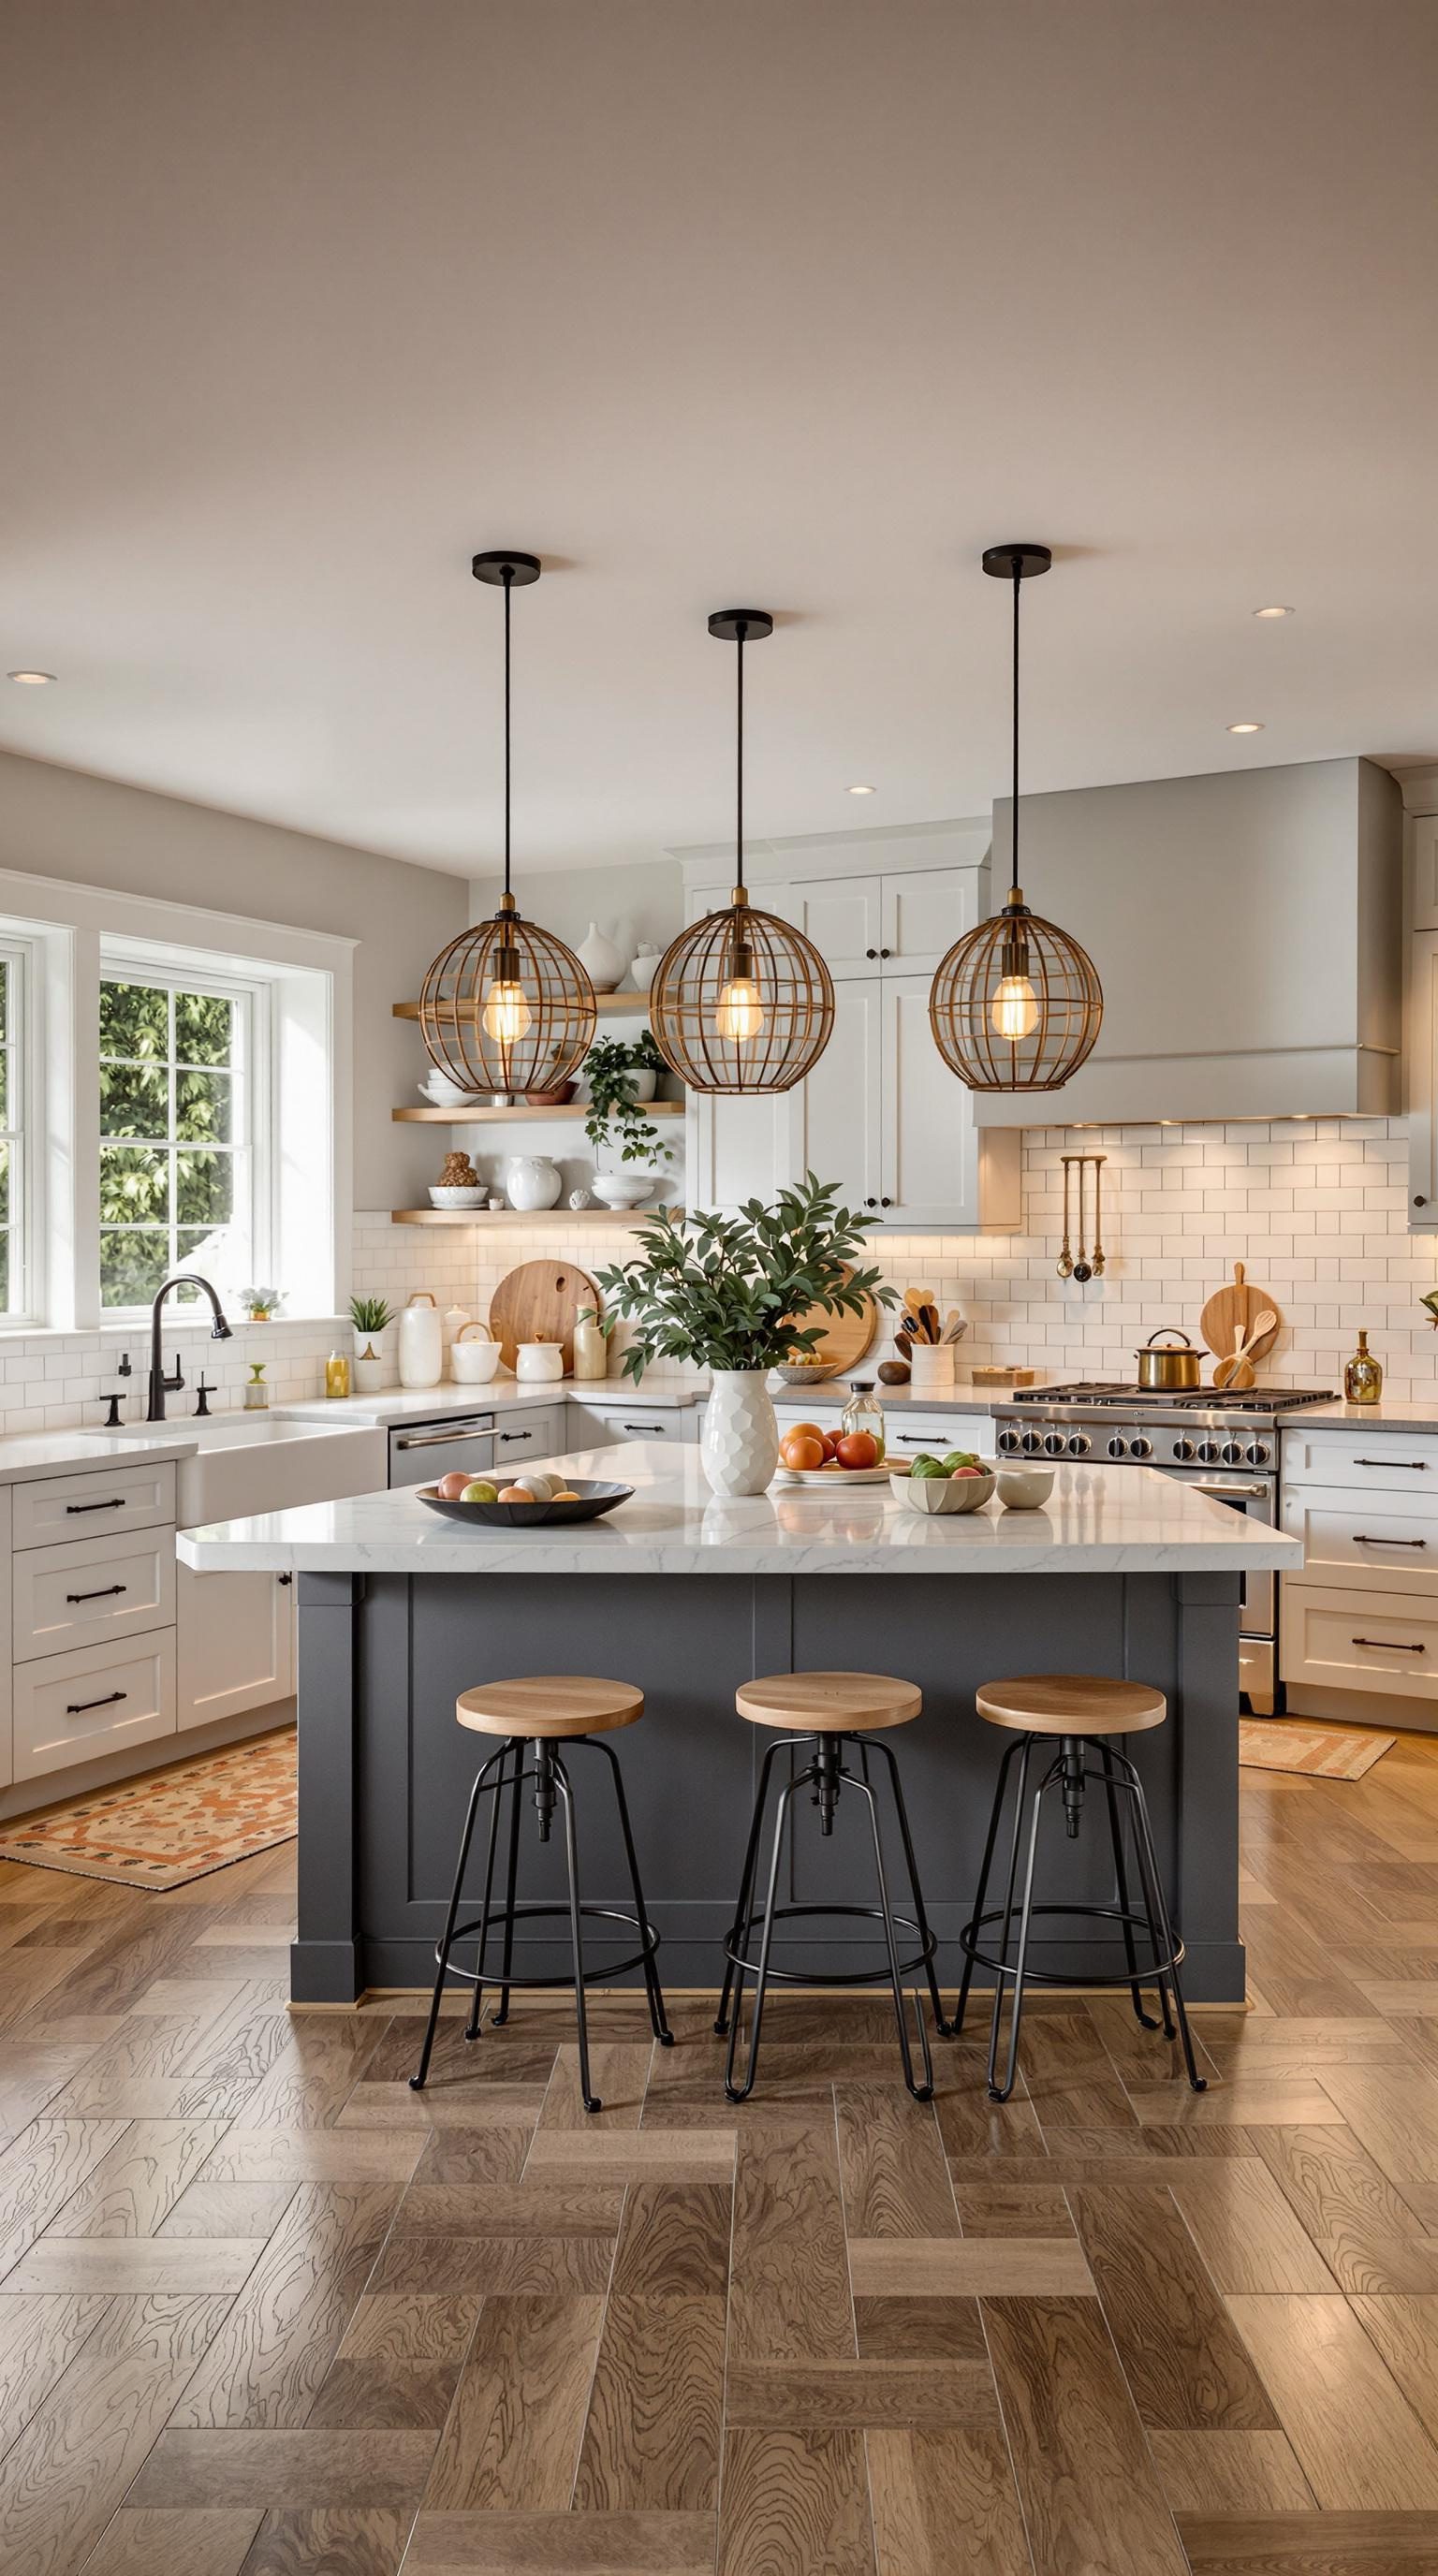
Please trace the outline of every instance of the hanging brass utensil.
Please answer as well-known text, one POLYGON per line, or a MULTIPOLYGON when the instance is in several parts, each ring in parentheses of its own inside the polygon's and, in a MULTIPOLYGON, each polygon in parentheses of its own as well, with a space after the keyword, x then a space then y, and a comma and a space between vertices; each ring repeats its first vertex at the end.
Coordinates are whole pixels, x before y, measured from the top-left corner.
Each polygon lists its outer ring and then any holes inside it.
POLYGON ((1077 1256, 1074 1262, 1072 1276, 1080 1284, 1087 1284, 1093 1274, 1086 1250, 1085 1201, 1085 1175, 1088 1157, 1081 1155, 1075 1158, 1077 1167, 1077 1256))
POLYGON ((1094 1245, 1092 1261, 1093 1276, 1098 1277, 1104 1273, 1105 1259, 1101 1239, 1101 1171, 1106 1158, 1103 1154, 1093 1157, 1094 1171, 1094 1245))
POLYGON ((1070 1246, 1070 1176, 1071 1156, 1062 1156, 1064 1205, 1063 1212, 1063 1235, 1061 1251, 1057 1265, 1058 1275, 1062 1278, 1069 1278, 1073 1268, 1070 1246))

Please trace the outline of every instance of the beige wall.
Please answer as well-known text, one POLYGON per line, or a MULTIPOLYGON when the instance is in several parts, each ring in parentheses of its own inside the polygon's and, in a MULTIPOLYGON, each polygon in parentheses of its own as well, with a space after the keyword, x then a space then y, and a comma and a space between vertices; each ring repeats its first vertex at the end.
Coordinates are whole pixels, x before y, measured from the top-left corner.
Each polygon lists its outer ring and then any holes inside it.
MULTIPOLYGON (((676 934, 684 920, 684 890, 680 862, 668 857, 616 867, 531 871, 515 886, 522 911, 574 948, 583 941, 591 920, 630 956, 645 937, 663 949, 676 934)), ((475 919, 493 912, 500 890, 499 879, 485 879, 470 887, 475 919)))
POLYGON ((390 1108, 412 1099, 424 1058, 414 1025, 392 1019, 391 1002, 414 996, 432 956, 466 923, 468 893, 463 879, 12 755, 0 754, 0 867, 354 938, 354 1204, 370 1208, 406 1205, 434 1172, 437 1132, 392 1125, 390 1108))

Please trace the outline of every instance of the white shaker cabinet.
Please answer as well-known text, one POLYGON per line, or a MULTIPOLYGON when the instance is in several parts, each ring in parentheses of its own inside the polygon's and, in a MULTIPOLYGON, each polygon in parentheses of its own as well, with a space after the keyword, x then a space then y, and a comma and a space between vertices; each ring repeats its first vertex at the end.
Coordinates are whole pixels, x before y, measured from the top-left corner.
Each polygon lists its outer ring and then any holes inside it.
POLYGON ((971 1095, 940 1057, 928 1017, 930 978, 920 975, 893 980, 883 986, 881 1207, 886 1225, 1016 1230, 1021 1218, 1021 1132, 977 1130, 971 1095))
POLYGON ((178 1727, 183 1731, 287 1699, 295 1692, 294 1591, 287 1581, 269 1572, 202 1575, 181 1564, 178 1571, 178 1727))
POLYGON ((1405 875, 1404 1103, 1409 1121, 1409 1227, 1413 1232, 1438 1232, 1438 767, 1410 773, 1400 781, 1404 799, 1405 875))
POLYGON ((784 1178, 797 1178, 810 1170, 839 1185, 845 1205, 879 1214, 884 1190, 882 1116, 883 1074, 883 988, 872 972, 863 979, 835 982, 835 1022, 827 1049, 810 1078, 789 1094, 784 1178))

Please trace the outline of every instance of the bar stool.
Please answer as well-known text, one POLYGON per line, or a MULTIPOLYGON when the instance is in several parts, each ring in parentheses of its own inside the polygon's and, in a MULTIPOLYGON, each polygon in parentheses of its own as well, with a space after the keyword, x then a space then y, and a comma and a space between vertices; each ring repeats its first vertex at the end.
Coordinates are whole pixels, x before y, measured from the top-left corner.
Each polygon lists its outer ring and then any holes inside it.
POLYGON ((728 2038, 724 2089, 730 2102, 746 2100, 754 2086, 766 1989, 771 1979, 812 1987, 888 1983, 892 1990, 904 2077, 911 2095, 922 2101, 933 2098, 932 2064, 921 1999, 914 1998, 923 2076, 916 2081, 902 1980, 922 1969, 926 1975, 937 2029, 946 2034, 933 1960, 937 1942, 925 1914, 897 1764, 889 1746, 869 1730, 888 1729, 913 1719, 922 1710, 921 1692, 906 1681, 860 1672, 798 1672, 753 1679, 736 1692, 736 1710, 753 1724, 781 1731, 765 1751, 732 1929, 726 1943, 726 1968, 715 2032, 728 2038), (785 1831, 796 1796, 810 1789, 822 1836, 831 1836, 838 1799, 846 1783, 867 1803, 877 1881, 878 1905, 777 1905, 777 1895, 785 1831), (871 1970, 813 1972, 776 1968, 771 1957, 775 1923, 813 1916, 860 1917, 882 1924, 887 1963, 871 1970), (895 1915, 890 1904, 877 1806, 868 1763, 872 1751, 886 1762, 914 1906, 913 1919, 895 1915), (766 1897, 761 1913, 754 1904, 757 1860, 772 1767, 779 1752, 798 1746, 812 1747, 810 1758, 781 1788, 777 1804, 766 1897), (755 1977, 752 2021, 743 2081, 735 2082, 744 1975, 755 1977), (900 1961, 897 1931, 915 1934, 919 1945, 914 1957, 900 1961), (843 1760, 846 1744, 858 1748, 860 1768, 856 1771, 843 1760), (756 1924, 761 1926, 757 1960, 750 1955, 756 1924))
POLYGON ((620 1767, 610 1745, 596 1739, 638 1721, 644 1710, 644 1693, 625 1683, 585 1676, 541 1676, 499 1681, 463 1692, 456 1703, 456 1721, 468 1730, 505 1739, 474 1780, 445 1925, 436 1953, 437 1974, 419 2066, 409 2085, 419 2091, 426 2082, 446 1977, 454 1974, 475 1988, 464 2038, 478 2039, 485 1981, 501 1989, 494 2025, 507 2022, 511 1988, 574 1985, 581 2092, 587 2113, 603 2108, 591 2088, 585 1996, 586 1985, 642 1967, 655 2039, 672 2047, 655 1961, 660 1936, 647 1919, 620 1767), (573 1790, 558 1740, 602 1754, 610 1767, 633 1894, 634 1913, 581 1902, 573 1790), (532 1782, 540 1842, 548 1843, 556 1802, 562 1806, 568 1883, 567 1904, 516 1902, 521 1790, 532 1782), (572 1944, 572 1978, 519 1975, 512 1965, 516 1922, 567 1914, 572 1944), (637 1933, 642 1947, 632 1958, 585 1970, 581 1923, 590 1918, 611 1921, 637 1933), (492 1796, 482 1911, 461 1925, 458 1921, 463 1882, 481 1797, 492 1796), (506 1787, 512 1792, 506 1894, 503 1905, 491 1906, 501 1804, 506 1787), (478 1934, 475 1969, 467 1971, 452 1960, 453 1947, 478 1934), (499 1975, 485 1969, 485 1948, 495 1927, 503 1929, 499 1975))
POLYGON ((1015 1735, 1002 1760, 981 1868, 974 1915, 958 1937, 966 1959, 952 2028, 961 2030, 976 1964, 995 1972, 996 1984, 988 2059, 988 2092, 993 2101, 1008 2101, 1014 2087, 1025 1981, 1056 1986, 1073 1985, 1073 1977, 1033 1969, 1026 1963, 1031 1924, 1037 1914, 1103 1920, 1120 1924, 1126 1960, 1125 1973, 1085 1975, 1087 1985, 1128 1985, 1137 2019, 1146 2030, 1161 2027, 1144 2011, 1140 1978, 1157 1982, 1165 2038, 1181 2037, 1189 2084, 1196 2093, 1207 2089, 1198 2073, 1177 1970, 1185 1952, 1172 1924, 1159 1872, 1144 1792, 1133 1763, 1105 1738, 1149 1731, 1165 1722, 1166 1697, 1152 1686, 1100 1676, 1065 1674, 1020 1676, 985 1684, 975 1696, 979 1715, 1015 1735), (1042 1799, 1052 1789, 1060 1793, 1067 1837, 1077 1838, 1087 1783, 1102 1786, 1106 1797, 1118 1902, 1114 1905, 1034 1905, 1032 1896, 1042 1799), (984 1912, 1010 1767, 1018 1758, 1011 1853, 1003 1906, 984 1912), (1008 1963, 1026 1798, 1034 1750, 1057 1739, 1058 1747, 1032 1796, 1015 1959, 1008 1963), (1131 1908, 1119 1802, 1120 1792, 1128 1799, 1142 1908, 1131 1908), (1013 1995, 1005 2080, 997 2081, 1004 1981, 1011 1978, 1013 1995), (978 1946, 984 1927, 1003 1923, 997 1955, 978 1946), (1142 1933, 1152 1955, 1140 1962, 1134 1932, 1142 1933), (1090 1768, 1085 1756, 1096 1755, 1101 1768, 1090 1768))

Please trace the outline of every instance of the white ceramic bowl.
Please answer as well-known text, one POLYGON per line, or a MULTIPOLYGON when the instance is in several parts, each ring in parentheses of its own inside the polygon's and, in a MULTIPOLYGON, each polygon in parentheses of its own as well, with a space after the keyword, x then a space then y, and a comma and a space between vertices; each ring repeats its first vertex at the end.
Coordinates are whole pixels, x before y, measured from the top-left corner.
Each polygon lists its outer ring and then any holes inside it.
POLYGON ((924 1477, 890 1474, 891 1489, 902 1507, 926 1516, 939 1516, 973 1511, 991 1500, 998 1480, 995 1473, 987 1471, 978 1476, 924 1477))
POLYGON ((653 1176, 640 1176, 618 1173, 596 1173, 592 1185, 593 1194, 606 1206, 617 1210, 637 1206, 650 1195, 655 1185, 653 1176))
POLYGON ((1036 1466, 1014 1467, 1005 1466, 998 1471, 997 1480, 998 1499, 1004 1508, 1014 1510, 1032 1510, 1041 1508, 1048 1502, 1054 1484, 1056 1471, 1053 1467, 1036 1466))
POLYGON ((428 1193, 432 1206, 442 1210, 464 1210, 482 1208, 486 1203, 486 1193, 483 1187, 461 1187, 432 1185, 428 1193))
POLYGON ((483 1096, 433 1075, 429 1080, 416 1084, 420 1094, 431 1106, 442 1107, 470 1104, 483 1096))
POLYGON ((501 1345, 494 1340, 477 1338, 456 1340, 451 1349, 450 1360, 451 1377, 458 1384, 477 1384, 490 1382, 498 1372, 501 1358, 501 1345))

